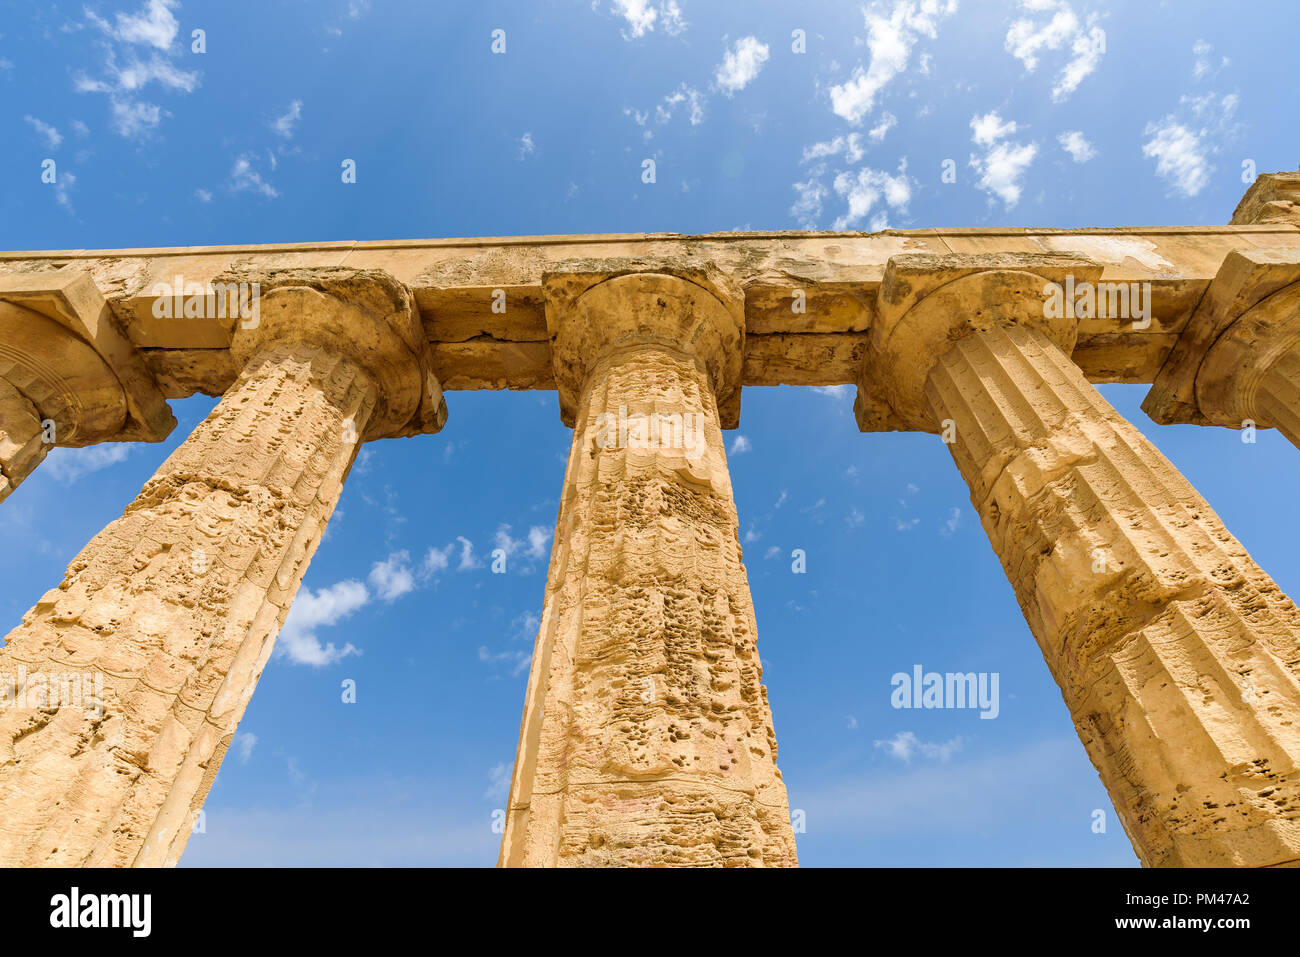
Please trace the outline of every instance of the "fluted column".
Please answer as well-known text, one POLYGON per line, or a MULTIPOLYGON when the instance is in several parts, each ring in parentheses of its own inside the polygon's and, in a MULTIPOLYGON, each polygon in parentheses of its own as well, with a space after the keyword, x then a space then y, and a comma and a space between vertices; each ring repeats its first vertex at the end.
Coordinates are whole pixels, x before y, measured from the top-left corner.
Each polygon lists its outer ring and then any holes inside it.
POLYGON ((1195 391, 1198 408, 1208 422, 1241 429, 1247 423, 1260 427, 1275 427, 1300 449, 1300 280, 1270 295, 1232 321, 1208 350, 1196 374, 1195 391))
POLYGON ((744 323, 737 292, 718 275, 615 275, 551 275, 546 283, 561 406, 575 431, 564 483, 541 625, 534 652, 500 858, 501 866, 794 866, 796 855, 785 790, 776 762, 777 748, 757 649, 755 619, 737 534, 738 524, 720 428, 718 393, 731 397, 737 392, 744 323))
MULTIPOLYGON (((1207 503, 1170 463, 1099 395, 1068 356, 1074 333, 1066 321, 1043 319, 1041 309, 998 303, 998 294, 1017 286, 1005 273, 963 281, 971 305, 965 319, 952 316, 960 297, 939 297, 934 310, 921 303, 897 322, 894 342, 929 342, 931 355, 911 365, 925 377, 898 384, 923 404, 928 427, 944 434, 984 526, 1089 753, 1144 864, 1170 866, 1277 866, 1300 861, 1300 612, 1224 527, 1207 503)), ((1020 282, 1026 301, 1039 282, 1020 282)))
POLYGON ((176 864, 339 496, 360 441, 388 433, 408 422, 421 402, 420 331, 400 288, 389 282, 395 302, 387 313, 336 290, 289 285, 263 296, 261 328, 240 336, 232 347, 244 369, 207 419, 170 455, 123 515, 98 534, 72 562, 62 583, 34 605, 0 650, 0 696, 8 683, 9 705, 0 709, 0 865, 125 866, 176 864), (79 700, 41 700, 39 688, 64 688, 71 677, 80 688, 79 700))

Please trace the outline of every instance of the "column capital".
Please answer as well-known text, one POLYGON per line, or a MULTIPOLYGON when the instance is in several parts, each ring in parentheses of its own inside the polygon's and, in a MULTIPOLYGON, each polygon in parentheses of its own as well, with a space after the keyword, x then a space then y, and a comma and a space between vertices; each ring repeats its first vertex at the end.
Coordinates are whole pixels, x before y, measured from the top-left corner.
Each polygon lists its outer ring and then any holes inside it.
POLYGON ((1231 225, 1272 224, 1292 224, 1300 226, 1300 170, 1259 175, 1246 192, 1235 210, 1231 221, 1231 225))
POLYGON ((86 271, 65 267, 53 272, 0 274, 0 307, 5 318, 0 324, 0 374, 41 409, 65 410, 66 419, 54 418, 59 429, 55 444, 79 447, 103 441, 162 441, 177 424, 151 372, 114 320, 110 306, 86 271))
POLYGON ((1261 380, 1280 358, 1300 347, 1300 310, 1300 251, 1284 247, 1275 249, 1242 249, 1229 252, 1180 335, 1141 406, 1158 424, 1202 424, 1241 428, 1245 418, 1267 425, 1255 411, 1255 393, 1261 380))
POLYGON ((52 446, 81 447, 105 441, 162 441, 177 423, 149 369, 116 324, 110 307, 87 272, 65 267, 52 272, 0 274, 0 407, 0 501, 32 472, 52 446))
POLYGON ((563 422, 572 428, 582 391, 593 368, 604 358, 621 349, 652 345, 689 355, 707 372, 716 398, 722 428, 738 427, 745 331, 743 290, 712 263, 641 259, 573 260, 543 274, 546 318, 563 422))
POLYGON ((861 431, 912 430, 938 432, 924 389, 929 374, 946 352, 967 336, 1004 324, 1040 330, 1069 356, 1075 344, 1077 323, 1071 303, 1065 304, 1066 290, 1100 280, 1102 266, 1078 255, 1046 253, 950 254, 911 253, 890 257, 877 296, 876 316, 870 331, 870 344, 859 375, 855 411, 861 431), (1053 309, 1052 283, 1061 291, 1053 309))
POLYGON ((446 422, 447 410, 440 383, 433 372, 429 348, 413 297, 404 285, 382 270, 334 268, 288 268, 260 270, 232 269, 215 278, 214 284, 247 283, 255 291, 253 315, 234 327, 229 351, 240 366, 278 347, 309 347, 351 361, 371 378, 379 390, 378 404, 362 440, 438 432, 446 422))

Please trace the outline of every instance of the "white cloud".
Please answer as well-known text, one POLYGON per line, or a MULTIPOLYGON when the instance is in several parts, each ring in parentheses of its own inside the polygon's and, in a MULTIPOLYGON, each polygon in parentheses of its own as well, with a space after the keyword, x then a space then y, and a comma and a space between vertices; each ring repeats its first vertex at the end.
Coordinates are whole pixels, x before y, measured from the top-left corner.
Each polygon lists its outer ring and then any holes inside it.
POLYGON ((211 202, 213 198, 213 194, 206 189, 198 188, 195 192, 195 196, 202 202, 207 203, 211 202))
POLYGON ((726 52, 722 63, 716 68, 715 77, 718 87, 729 97, 741 90, 755 79, 769 57, 769 47, 752 36, 746 36, 737 41, 732 50, 726 52))
POLYGON ((482 567, 482 562, 474 556, 474 546, 470 540, 462 536, 457 536, 457 540, 461 547, 460 558, 458 566, 459 571, 473 570, 482 567))
POLYGON ((1207 150, 1200 134, 1175 121, 1171 115, 1158 123, 1149 123, 1143 134, 1149 138, 1143 145, 1143 156, 1156 159, 1156 172, 1169 183, 1172 189, 1189 197, 1196 196, 1208 183, 1212 167, 1207 156, 1207 150))
POLYGON ((520 138, 518 144, 519 158, 522 159, 536 152, 536 147, 532 137, 531 132, 525 132, 520 138))
POLYGON ((1062 149, 1068 153, 1075 162, 1080 164, 1085 163, 1097 155, 1095 150, 1080 130, 1065 131, 1058 135, 1057 139, 1062 149))
POLYGON ((431 546, 423 560, 422 573, 426 575, 435 575, 448 569, 450 562, 450 554, 454 546, 449 544, 440 549, 431 546))
MULTIPOLYGON (((833 228, 840 231, 860 222, 872 212, 882 200, 891 209, 905 211, 911 198, 911 181, 906 174, 906 160, 900 163, 897 176, 867 167, 853 172, 846 171, 837 175, 833 183, 835 192, 846 200, 848 205, 847 211, 835 220, 833 228)), ((886 210, 879 210, 870 220, 870 229, 877 230, 887 228, 888 222, 886 210)))
POLYGON ((960 749, 964 740, 959 736, 942 743, 921 741, 913 732, 905 731, 888 740, 877 740, 873 742, 875 746, 884 750, 891 756, 909 764, 913 757, 917 756, 946 763, 960 749))
POLYGON ((1021 0, 1021 8, 1033 14, 1051 14, 1046 20, 1036 20, 1026 17, 1015 20, 1009 27, 1005 40, 1005 49, 1023 63, 1027 72, 1034 72, 1045 52, 1068 48, 1068 57, 1060 69, 1052 89, 1052 99, 1058 102, 1068 98, 1088 75, 1095 71, 1105 50, 1105 32, 1095 24, 1095 17, 1090 16, 1086 24, 1082 23, 1066 0, 1021 0))
POLYGON ((511 676, 517 676, 528 669, 531 659, 531 653, 515 650, 508 650, 496 653, 491 652, 486 646, 480 646, 478 650, 478 660, 490 665, 502 665, 506 666, 511 676))
POLYGON ((134 139, 143 137, 158 127, 164 114, 161 108, 154 104, 128 99, 111 98, 110 103, 114 131, 125 138, 134 139))
POLYGON ((489 770, 489 784, 483 795, 484 798, 499 805, 503 805, 507 799, 510 782, 511 770, 510 764, 500 763, 489 770))
POLYGON ((241 765, 246 765, 250 759, 258 739, 255 734, 245 732, 236 735, 233 742, 241 765))
POLYGON ((739 434, 734 438, 728 454, 736 455, 751 451, 752 449, 752 444, 746 436, 739 434))
POLYGON ((111 37, 129 43, 147 45, 164 51, 170 48, 178 32, 179 24, 171 10, 179 5, 177 0, 149 0, 137 14, 116 13, 116 27, 87 10, 87 17, 111 37))
POLYGON ((957 10, 957 0, 894 0, 892 9, 887 16, 880 15, 875 8, 863 10, 867 31, 867 45, 871 60, 865 70, 858 65, 848 81, 829 88, 832 111, 852 125, 858 125, 873 108, 878 95, 893 79, 906 70, 912 49, 922 36, 933 39, 937 34, 937 23, 957 10))
POLYGON ((948 518, 940 532, 946 537, 952 535, 960 527, 962 519, 962 513, 960 508, 951 506, 948 518))
POLYGON ((1020 180, 1037 155, 1037 145, 1006 141, 1006 137, 1016 133, 1017 125, 1014 121, 1005 121, 994 111, 982 116, 976 115, 971 119, 972 142, 987 148, 981 157, 971 153, 970 164, 980 175, 978 187, 998 197, 1009 210, 1018 203, 1022 190, 1020 180))
POLYGON ((889 112, 883 112, 880 118, 880 122, 874 127, 869 130, 868 134, 871 139, 878 142, 883 140, 888 131, 894 127, 897 123, 897 117, 893 114, 889 112))
POLYGON ((865 150, 862 144, 862 136, 858 133, 852 133, 845 136, 836 136, 833 140, 818 142, 804 148, 802 156, 802 162, 836 156, 842 153, 849 164, 856 164, 865 156, 865 150))
POLYGON ((495 535, 495 546, 504 552, 507 559, 522 551, 525 557, 538 560, 544 556, 552 534, 543 526, 531 526, 525 539, 514 539, 510 533, 512 526, 503 523, 498 526, 495 535))
POLYGON ((384 562, 375 562, 369 575, 369 582, 383 602, 391 602, 415 589, 415 576, 409 565, 409 552, 402 550, 391 554, 384 562))
POLYGON ((629 40, 641 37, 655 29, 656 22, 661 25, 665 33, 675 36, 683 32, 687 25, 677 0, 664 0, 656 6, 648 0, 613 0, 612 7, 616 14, 623 17, 628 22, 628 29, 623 32, 624 38, 629 40))
POLYGON ((23 118, 44 140, 48 149, 55 150, 61 145, 63 138, 59 131, 54 127, 31 115, 27 115, 23 118))
POLYGON ((256 192, 268 198, 275 198, 279 196, 279 192, 254 169, 252 163, 252 154, 244 154, 236 159, 231 171, 230 188, 233 192, 256 192))
POLYGON ((667 123, 673 116, 678 105, 686 104, 689 112, 689 120, 692 125, 698 125, 704 120, 704 98, 698 90, 682 82, 675 91, 665 96, 661 102, 656 108, 656 118, 659 123, 667 123))
MULTIPOLYGON (((133 446, 127 443, 104 443, 83 448, 56 447, 50 450, 40 468, 42 473, 63 484, 69 484, 83 476, 101 470, 126 459, 133 446)), ((60 180, 72 175, 68 173, 59 173, 60 180)))
POLYGON ((72 209, 70 193, 76 182, 76 175, 70 171, 64 170, 57 174, 57 179, 55 185, 55 197, 58 204, 71 211, 72 209))
POLYGON ((339 649, 332 643, 322 644, 316 633, 317 629, 334 625, 366 605, 371 599, 365 585, 358 581, 348 579, 313 593, 309 588, 301 589, 294 601, 276 644, 276 656, 286 656, 292 663, 320 667, 361 652, 350 643, 339 649))
POLYGON ((278 136, 288 139, 294 135, 295 128, 302 115, 302 100, 293 100, 289 106, 286 112, 269 123, 270 129, 278 136))
POLYGON ((542 526, 534 526, 529 529, 527 555, 532 558, 541 558, 545 556, 547 548, 551 541, 552 533, 542 526))
POLYGON ((167 113, 157 104, 139 99, 136 95, 152 82, 172 91, 190 93, 198 86, 198 72, 180 69, 171 59, 183 53, 182 47, 174 43, 179 25, 170 11, 178 5, 174 0, 151 0, 136 14, 117 14, 115 25, 89 11, 85 15, 106 37, 102 77, 94 78, 80 72, 73 77, 76 92, 105 94, 109 99, 114 131, 128 139, 144 138, 154 131, 167 113), (153 48, 147 59, 141 59, 132 47, 153 48))
POLYGON ((1013 134, 1017 131, 1017 124, 1013 121, 1003 121, 997 112, 993 111, 982 116, 973 117, 970 124, 973 132, 972 139, 977 145, 987 146, 1004 137, 1013 134))

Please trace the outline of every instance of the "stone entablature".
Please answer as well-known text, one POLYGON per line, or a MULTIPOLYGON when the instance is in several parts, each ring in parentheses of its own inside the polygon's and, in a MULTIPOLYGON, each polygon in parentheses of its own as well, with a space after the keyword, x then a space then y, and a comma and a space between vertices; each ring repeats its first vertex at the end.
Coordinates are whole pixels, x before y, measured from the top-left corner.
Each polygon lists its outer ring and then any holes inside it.
POLYGON ((41 461, 51 422, 59 444, 162 439, 175 424, 164 400, 202 392, 223 397, 119 518, 92 540, 0 648, 0 672, 56 671, 96 689, 97 707, 0 710, 0 864, 167 865, 176 863, 363 441, 438 432, 448 415, 442 389, 555 389, 562 421, 574 429, 499 860, 502 865, 794 866, 797 862, 721 430, 738 426, 743 385, 856 385, 859 429, 937 432, 948 446, 1084 744, 1146 865, 1300 866, 1300 613, 1174 467, 1097 393, 1092 382, 1152 383, 1145 407, 1157 421, 1276 428, 1300 446, 1300 223, 1290 216, 1294 174, 1277 174, 1251 189, 1232 226, 1060 231, 1031 229, 557 237, 0 254, 0 499, 41 461), (669 423, 629 442, 622 425, 629 412, 639 422, 669 423))

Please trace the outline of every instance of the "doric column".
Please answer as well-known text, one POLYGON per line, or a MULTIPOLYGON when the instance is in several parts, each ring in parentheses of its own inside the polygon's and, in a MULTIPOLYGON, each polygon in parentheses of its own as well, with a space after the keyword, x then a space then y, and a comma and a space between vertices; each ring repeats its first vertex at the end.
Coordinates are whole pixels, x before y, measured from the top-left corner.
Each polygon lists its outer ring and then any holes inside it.
POLYGON ((1263 174, 1258 176, 1244 195, 1233 214, 1231 225, 1268 224, 1292 224, 1300 227, 1300 170, 1263 174))
POLYGON ((576 428, 564 483, 541 625, 534 652, 500 858, 501 866, 794 866, 795 846, 756 641, 755 619, 737 535, 738 525, 720 428, 720 408, 737 415, 744 326, 740 292, 714 270, 588 263, 543 278, 562 417, 576 428))
POLYGON ((1227 256, 1155 380, 1142 408, 1160 423, 1188 422, 1239 429, 1275 427, 1300 448, 1300 255, 1292 248, 1237 250, 1227 256))
POLYGON ((176 864, 336 502, 361 440, 398 433, 425 414, 445 410, 435 383, 423 370, 423 335, 404 288, 380 274, 298 272, 268 275, 258 328, 238 331, 231 348, 243 371, 212 412, 163 464, 122 516, 99 533, 70 564, 64 581, 34 605, 0 650, 0 745, 0 865, 146 866, 176 864))
POLYGON ((0 501, 4 500, 39 464, 52 446, 80 447, 106 441, 162 441, 176 423, 149 371, 116 325, 110 308, 87 272, 66 268, 51 272, 0 275, 0 501))
MULTIPOLYGON (((1072 320, 1045 316, 1039 292, 1061 267, 1049 261, 1005 264, 970 256, 973 270, 916 298, 903 314, 886 311, 866 373, 886 380, 899 398, 897 410, 919 428, 944 433, 976 508, 1089 753, 1144 864, 1169 866, 1268 866, 1300 863, 1300 611, 1255 563, 1178 471, 1098 394, 1069 358, 1074 336, 1072 320)), ((923 261, 911 262, 909 286, 925 285, 923 261)))

